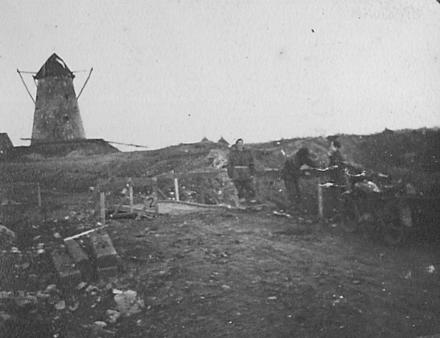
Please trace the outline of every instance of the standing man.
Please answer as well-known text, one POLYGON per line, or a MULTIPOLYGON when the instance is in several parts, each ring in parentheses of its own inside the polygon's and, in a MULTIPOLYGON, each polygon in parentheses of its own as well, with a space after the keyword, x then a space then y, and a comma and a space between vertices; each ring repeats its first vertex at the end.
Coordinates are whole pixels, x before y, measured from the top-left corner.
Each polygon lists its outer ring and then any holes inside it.
POLYGON ((304 175, 304 171, 300 169, 304 164, 312 168, 317 168, 318 166, 312 158, 308 148, 302 147, 292 156, 287 158, 283 167, 281 171, 281 176, 284 181, 289 201, 293 204, 299 205, 301 202, 301 193, 300 189, 299 182, 300 177, 304 175))
POLYGON ((337 185, 346 185, 346 180, 344 170, 346 166, 346 162, 344 157, 341 153, 340 149, 342 144, 336 139, 331 141, 330 150, 328 154, 329 162, 329 180, 333 183, 337 185))
POLYGON ((255 199, 255 190, 253 186, 253 180, 255 173, 255 168, 253 155, 250 150, 245 148, 243 139, 239 138, 231 148, 228 160, 228 176, 232 179, 237 190, 240 202, 243 202, 247 199, 255 199))

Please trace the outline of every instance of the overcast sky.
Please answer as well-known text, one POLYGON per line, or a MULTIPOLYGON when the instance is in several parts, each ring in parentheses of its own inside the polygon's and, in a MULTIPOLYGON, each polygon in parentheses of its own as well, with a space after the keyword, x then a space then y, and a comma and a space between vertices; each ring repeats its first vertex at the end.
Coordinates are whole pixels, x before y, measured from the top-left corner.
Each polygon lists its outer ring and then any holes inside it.
MULTIPOLYGON (((440 4, 433 0, 230 0, 180 0, 71 1, 1 0, 0 8, 0 132, 8 132, 14 144, 23 144, 20 138, 31 136, 34 107, 15 70, 37 71, 52 53, 56 52, 73 71, 95 67, 92 76, 79 101, 80 109, 87 137, 147 145, 153 148, 184 142, 195 142, 205 136, 215 141, 222 135, 229 141, 241 137, 250 142, 264 141, 301 136, 325 135, 342 132, 367 134, 388 128, 392 129, 440 126, 440 4)), ((88 73, 78 73, 74 81, 78 93, 88 73)), ((29 88, 35 93, 32 77, 26 77, 29 88)))

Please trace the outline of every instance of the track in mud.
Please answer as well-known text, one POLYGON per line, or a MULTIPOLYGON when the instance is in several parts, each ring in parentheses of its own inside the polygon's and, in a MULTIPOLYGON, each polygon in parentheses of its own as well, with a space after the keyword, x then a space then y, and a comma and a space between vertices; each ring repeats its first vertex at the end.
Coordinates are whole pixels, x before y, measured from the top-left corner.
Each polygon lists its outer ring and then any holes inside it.
MULTIPOLYGON (((109 324, 102 336, 121 337, 225 337, 412 337, 440 332, 437 310, 440 306, 439 273, 428 266, 439 267, 439 251, 434 244, 418 245, 411 243, 408 247, 392 248, 366 240, 356 235, 341 233, 338 228, 319 225, 312 219, 295 217, 291 219, 274 217, 268 210, 253 213, 224 211, 182 216, 161 216, 154 219, 112 221, 108 230, 122 259, 124 270, 110 283, 115 288, 136 290, 146 304, 142 312, 109 324)), ((93 337, 88 325, 99 320, 105 320, 105 311, 114 305, 105 289, 109 284, 98 283, 99 303, 97 296, 77 295, 80 307, 76 312, 50 313, 49 316, 58 316, 56 332, 68 337, 93 337)))
POLYGON ((370 243, 354 236, 349 237, 320 228, 311 220, 296 220, 278 219, 263 212, 258 214, 235 213, 223 214, 215 213, 182 217, 162 217, 152 222, 123 224, 121 229, 114 227, 115 244, 124 258, 132 261, 128 268, 149 307, 142 320, 142 326, 134 328, 127 322, 118 329, 120 336, 200 336, 273 337, 292 336, 305 337, 378 336, 397 337, 430 334, 440 331, 440 324, 435 313, 440 305, 437 273, 428 273, 427 267, 438 260, 438 253, 422 247, 392 249, 377 243, 370 243), (142 254, 145 261, 136 261, 142 254))

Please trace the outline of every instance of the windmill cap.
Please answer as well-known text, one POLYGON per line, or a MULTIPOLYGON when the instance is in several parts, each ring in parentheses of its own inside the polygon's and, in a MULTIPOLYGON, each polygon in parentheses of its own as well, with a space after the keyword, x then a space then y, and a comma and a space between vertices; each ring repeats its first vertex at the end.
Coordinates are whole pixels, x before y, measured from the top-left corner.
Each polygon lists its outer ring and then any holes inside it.
POLYGON ((74 74, 72 72, 67 66, 62 58, 55 53, 53 53, 47 60, 40 69, 34 77, 36 79, 40 79, 48 77, 69 77, 74 78, 74 74))

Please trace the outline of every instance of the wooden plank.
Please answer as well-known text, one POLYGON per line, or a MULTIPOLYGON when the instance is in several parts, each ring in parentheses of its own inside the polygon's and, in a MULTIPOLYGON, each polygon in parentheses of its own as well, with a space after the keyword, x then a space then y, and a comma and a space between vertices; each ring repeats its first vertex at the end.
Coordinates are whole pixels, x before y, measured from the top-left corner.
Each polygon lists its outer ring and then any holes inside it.
POLYGON ((223 209, 221 210, 230 209, 237 209, 226 206, 220 205, 211 205, 196 203, 179 201, 175 201, 169 200, 171 201, 157 201, 157 212, 160 214, 166 214, 177 215, 190 213, 197 212, 202 212, 212 210, 216 210, 223 209))
POLYGON ((75 239, 89 234, 96 231, 100 230, 108 226, 102 226, 97 228, 85 231, 81 233, 68 237, 64 238, 64 241, 67 241, 71 239, 75 239))
MULTIPOLYGON (((133 207, 134 212, 148 212, 155 213, 157 207, 157 213, 164 214, 176 212, 176 214, 180 214, 188 212, 206 211, 213 210, 243 210, 243 208, 236 207, 232 207, 228 205, 206 204, 196 203, 192 202, 169 200, 158 200, 157 203, 156 208, 145 208, 145 204, 135 204, 133 207)), ((129 205, 122 205, 121 210, 129 211, 130 207, 129 205)))

